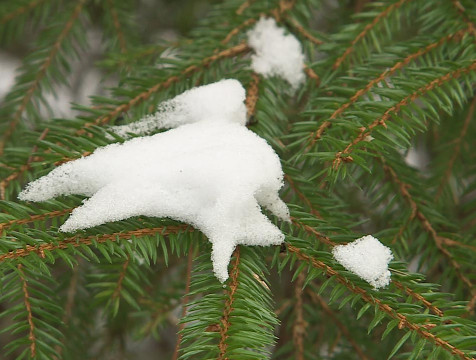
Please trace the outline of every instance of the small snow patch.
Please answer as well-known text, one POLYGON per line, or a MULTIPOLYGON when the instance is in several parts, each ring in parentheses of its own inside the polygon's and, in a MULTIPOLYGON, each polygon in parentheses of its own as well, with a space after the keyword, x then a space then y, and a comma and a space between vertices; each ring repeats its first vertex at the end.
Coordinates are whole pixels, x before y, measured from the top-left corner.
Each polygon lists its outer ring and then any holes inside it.
POLYGON ((252 56, 252 62, 251 66, 254 71, 266 77, 273 76, 279 76, 289 82, 291 86, 295 89, 305 80, 304 69, 304 56, 300 42, 292 35, 286 35, 283 28, 278 27, 274 19, 262 17, 257 23, 253 29, 248 32, 248 45, 256 52, 252 56))
POLYGON ((376 288, 386 287, 390 281, 390 272, 388 269, 389 262, 393 259, 393 255, 390 249, 379 242, 380 241, 369 234, 348 244, 336 246, 333 250, 333 255, 336 260, 348 270, 353 272, 376 288))
MULTIPOLYGON (((215 275, 223 283, 228 277, 228 263, 237 244, 268 246, 281 244, 285 236, 261 211, 261 205, 283 220, 289 221, 289 212, 287 206, 279 197, 278 191, 283 186, 283 174, 279 158, 267 142, 245 127, 246 113, 243 103, 245 91, 237 80, 227 80, 191 90, 159 106, 160 112, 148 120, 155 119, 154 126, 175 128, 152 136, 135 138, 122 144, 112 144, 98 149, 91 155, 59 166, 44 177, 30 183, 19 195, 20 200, 42 201, 62 195, 79 194, 91 197, 75 210, 59 230, 69 232, 141 215, 170 218, 190 224, 206 234, 213 246, 212 257, 215 275)), ((142 128, 131 130, 143 132, 142 128)))

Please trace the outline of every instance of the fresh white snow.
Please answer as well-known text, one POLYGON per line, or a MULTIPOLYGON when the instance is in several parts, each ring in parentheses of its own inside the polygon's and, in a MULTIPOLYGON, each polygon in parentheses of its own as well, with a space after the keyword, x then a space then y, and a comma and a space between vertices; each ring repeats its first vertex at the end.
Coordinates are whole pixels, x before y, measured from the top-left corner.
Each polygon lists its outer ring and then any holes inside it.
MULTIPOLYGON (((153 118, 157 123, 146 127, 166 127, 174 129, 146 137, 138 137, 121 144, 113 144, 98 149, 90 156, 63 164, 45 176, 27 185, 26 189, 18 195, 21 200, 42 201, 62 195, 79 194, 89 197, 83 205, 73 210, 72 215, 61 227, 61 231, 69 232, 140 215, 171 218, 191 224, 206 234, 212 244, 212 260, 216 276, 223 283, 228 277, 227 267, 236 244, 255 245, 276 245, 282 243, 285 235, 260 211, 262 205, 283 220, 290 221, 287 205, 279 197, 278 191, 283 186, 283 174, 278 156, 266 141, 245 127, 246 110, 243 104, 246 92, 237 80, 224 80, 217 83, 193 89, 160 106, 157 114, 145 120, 152 122, 153 118)), ((132 131, 142 132, 140 126, 132 131)))
POLYGON ((245 90, 237 80, 228 79, 204 86, 199 87, 186 91, 170 100, 160 103, 156 113, 136 122, 126 125, 111 127, 110 130, 124 138, 128 138, 128 134, 143 135, 149 134, 158 129, 162 129, 175 128, 181 125, 205 121, 210 122, 215 121, 219 122, 236 123, 242 125, 246 124, 245 90))
POLYGON ((388 285, 390 281, 390 272, 388 269, 389 262, 393 259, 393 255, 390 249, 379 242, 380 241, 369 234, 352 242, 345 245, 340 245, 333 248, 333 255, 336 260, 348 270, 351 271, 366 281, 370 283, 373 287, 378 288, 384 287, 388 285))
POLYGON ((304 56, 300 42, 291 34, 285 34, 285 30, 277 26, 276 21, 272 18, 266 18, 262 17, 257 23, 253 29, 248 32, 248 45, 256 52, 252 56, 252 62, 251 66, 254 71, 266 77, 277 76, 281 77, 287 81, 296 90, 305 79, 304 70, 304 56))

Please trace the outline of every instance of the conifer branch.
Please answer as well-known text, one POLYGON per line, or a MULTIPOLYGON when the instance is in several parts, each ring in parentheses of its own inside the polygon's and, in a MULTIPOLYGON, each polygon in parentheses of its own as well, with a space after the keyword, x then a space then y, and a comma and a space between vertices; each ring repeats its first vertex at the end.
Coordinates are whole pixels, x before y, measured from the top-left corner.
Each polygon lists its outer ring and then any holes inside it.
POLYGON ((87 237, 75 236, 60 240, 55 243, 46 243, 36 246, 27 245, 23 248, 10 251, 0 255, 0 263, 9 259, 17 259, 35 253, 44 258, 44 251, 52 251, 60 249, 65 249, 71 246, 76 247, 84 245, 88 246, 97 243, 103 243, 109 241, 116 241, 122 239, 129 239, 134 236, 136 237, 159 234, 166 235, 179 233, 183 231, 195 231, 188 226, 184 225, 180 225, 176 226, 172 226, 140 229, 124 232, 119 232, 103 235, 95 235, 87 237))
MULTIPOLYGON (((0 199, 4 201, 6 194, 6 189, 9 183, 14 180, 18 178, 22 173, 30 169, 30 164, 36 159, 33 155, 37 151, 38 147, 36 144, 32 149, 31 154, 32 154, 27 160, 26 164, 22 165, 18 170, 10 175, 6 178, 0 181, 0 199)), ((37 141, 43 140, 49 132, 49 128, 45 128, 39 137, 37 141)), ((0 223, 0 232, 2 227, 0 223)))
POLYGON ((254 118, 256 111, 256 106, 259 96, 259 88, 260 78, 257 73, 253 72, 252 75, 252 79, 249 84, 246 93, 245 105, 247 109, 248 123, 254 123, 254 118))
POLYGON ((425 306, 431 311, 438 316, 443 317, 444 315, 443 311, 437 307, 427 300, 422 296, 411 289, 407 287, 400 282, 395 280, 392 280, 392 282, 396 287, 400 289, 413 298, 420 302, 425 306))
POLYGON ((461 131, 459 135, 455 140, 453 149, 451 150, 452 155, 447 166, 445 173, 443 176, 437 191, 436 200, 439 198, 452 173, 454 165, 456 160, 460 154, 461 146, 463 140, 466 135, 469 125, 470 121, 472 120, 476 104, 476 95, 471 103, 461 131))
POLYGON ((79 0, 70 17, 65 24, 63 29, 54 43, 49 53, 40 67, 34 79, 25 92, 25 94, 21 100, 19 106, 2 137, 0 141, 0 154, 2 156, 6 142, 11 136, 15 130, 22 116, 39 85, 42 80, 46 75, 48 70, 52 64, 54 59, 58 53, 65 39, 71 30, 75 22, 78 18, 82 10, 86 0, 79 0))
POLYGON ((452 254, 448 251, 444 245, 444 238, 440 237, 432 225, 423 213, 422 213, 417 204, 411 195, 408 190, 408 185, 399 179, 394 169, 387 164, 384 159, 382 159, 384 171, 388 174, 391 179, 397 186, 402 195, 408 203, 415 214, 415 216, 420 222, 424 230, 429 233, 437 249, 446 257, 458 276, 469 289, 472 295, 476 294, 476 290, 472 282, 461 270, 461 266, 454 258, 452 254))
POLYGON ((333 113, 330 118, 322 123, 316 132, 311 135, 311 147, 318 140, 321 138, 326 129, 332 125, 332 120, 334 120, 340 116, 353 104, 361 97, 372 89, 376 85, 383 82, 397 71, 403 68, 411 62, 430 52, 431 51, 447 42, 460 39, 468 31, 465 29, 459 31, 441 38, 437 41, 430 44, 409 55, 402 60, 398 62, 375 78, 369 81, 365 87, 358 90, 350 97, 349 101, 343 104, 337 109, 333 113))
POLYGON ((113 301, 119 298, 121 293, 122 288, 122 284, 127 272, 128 267, 130 262, 130 256, 128 255, 125 260, 122 267, 121 271, 119 275, 115 290, 114 291, 111 297, 112 302, 113 301))
POLYGON ((15 225, 20 225, 29 223, 54 217, 62 216, 70 213, 73 209, 74 208, 68 208, 61 210, 57 210, 44 213, 43 214, 33 215, 28 218, 20 219, 15 219, 2 223, 0 223, 0 232, 1 232, 5 229, 15 225))
POLYGON ((293 28, 300 34, 305 38, 312 42, 312 43, 316 45, 320 45, 324 43, 323 41, 317 38, 311 34, 302 26, 294 20, 293 19, 289 19, 285 21, 289 26, 293 28))
POLYGON ((284 178, 286 180, 290 187, 293 191, 298 197, 309 209, 311 214, 312 214, 319 218, 322 218, 318 210, 314 208, 313 204, 312 203, 302 192, 292 178, 292 177, 285 173, 284 178))
MULTIPOLYGON (((424 298, 424 297, 404 285, 401 282, 394 280, 391 281, 400 289, 404 291, 413 298, 417 301, 422 303, 426 307, 437 315, 440 316, 444 316, 443 311, 424 298)), ((334 242, 328 237, 320 233, 309 225, 304 224, 300 222, 296 219, 292 217, 292 223, 298 227, 302 228, 310 235, 317 238, 319 241, 332 248, 338 245, 338 244, 334 242)))
POLYGON ((127 48, 125 39, 124 34, 121 27, 115 5, 114 4, 114 0, 107 0, 107 3, 109 7, 110 12, 117 35, 118 41, 119 41, 120 49, 123 54, 127 52, 127 48))
POLYGON ((474 358, 467 355, 464 352, 438 336, 428 331, 423 327, 410 321, 405 315, 399 313, 390 306, 375 297, 370 295, 362 288, 355 285, 333 268, 318 260, 306 254, 296 247, 288 243, 287 246, 288 251, 296 255, 299 260, 304 261, 316 268, 324 271, 328 277, 333 277, 350 291, 358 295, 366 302, 376 306, 389 317, 399 321, 399 329, 405 328, 416 333, 421 337, 425 338, 450 353, 459 357, 464 360, 475 360, 474 358))
MULTIPOLYGON (((191 283, 191 275, 195 250, 194 252, 194 246, 190 246, 187 261, 186 279, 185 286, 184 295, 181 302, 182 310, 182 314, 181 318, 183 319, 187 312, 187 304, 189 300, 190 287, 191 283)), ((172 359, 173 360, 177 360, 178 358, 183 336, 181 332, 186 325, 183 323, 179 323, 179 330, 177 336, 177 341, 172 359)))
POLYGON ((476 26, 471 20, 466 13, 466 10, 459 0, 451 0, 453 7, 455 8, 459 15, 466 24, 468 28, 469 32, 471 32, 473 36, 475 36, 476 38, 476 26))
POLYGON ((235 13, 238 15, 242 15, 245 10, 254 2, 257 0, 245 0, 236 11, 235 13))
POLYGON ((229 336, 228 331, 230 327, 231 323, 230 319, 233 309, 233 305, 235 298, 235 294, 238 288, 239 284, 238 278, 239 274, 240 254, 240 250, 238 245, 234 252, 234 259, 230 276, 229 290, 227 290, 227 298, 220 323, 220 341, 218 345, 219 351, 220 351, 217 360, 229 360, 226 356, 228 345, 226 341, 229 336))
POLYGON ((368 32, 380 22, 383 18, 387 17, 390 13, 399 8, 406 2, 412 0, 399 0, 398 2, 394 3, 386 8, 374 18, 372 22, 366 25, 364 28, 352 41, 350 45, 344 52, 336 61, 333 66, 334 71, 341 66, 341 65, 347 57, 349 55, 354 51, 355 46, 361 39, 365 37, 368 32))
POLYGON ((293 326, 293 339, 295 350, 295 360, 304 360, 304 339, 306 328, 306 323, 304 319, 303 306, 303 288, 305 279, 305 275, 301 272, 298 276, 294 287, 295 303, 294 310, 295 314, 295 318, 293 326))
POLYGON ((304 67, 304 72, 309 78, 315 82, 316 86, 319 86, 321 81, 320 78, 315 72, 312 68, 305 64, 304 67))
POLYGON ((27 281, 25 277, 25 274, 23 270, 23 265, 19 264, 17 267, 22 285, 22 289, 24 298, 24 302, 27 313, 27 318, 29 326, 29 334, 28 338, 30 342, 30 354, 31 358, 36 358, 36 342, 35 329, 35 325, 33 321, 33 317, 27 281))
POLYGON ((319 304, 326 313, 332 320, 342 333, 346 339, 347 339, 358 355, 360 359, 365 360, 373 360, 369 356, 368 357, 357 343, 345 325, 339 320, 334 312, 324 300, 324 299, 315 292, 308 289, 307 293, 309 294, 311 298, 315 303, 319 304))
POLYGON ((22 15, 26 13, 45 2, 47 0, 34 0, 29 3, 18 8, 17 8, 9 13, 5 14, 1 19, 0 17, 0 25, 3 25, 15 18, 22 15))
POLYGON ((387 109, 383 115, 375 120, 369 125, 360 129, 360 133, 347 145, 345 149, 336 153, 333 165, 334 169, 338 168, 343 162, 350 162, 354 159, 350 156, 353 147, 367 138, 376 127, 381 126, 386 127, 386 121, 388 121, 393 113, 399 112, 401 108, 415 101, 419 97, 453 79, 459 78, 463 74, 476 70, 476 61, 473 61, 472 64, 464 68, 460 68, 435 79, 429 83, 415 91, 411 94, 407 96, 395 105, 387 109))
MULTIPOLYGON (((65 329, 66 329, 69 324, 72 314, 75 301, 75 297, 77 292, 78 286, 79 268, 80 264, 78 259, 78 264, 75 265, 73 269, 73 273, 68 287, 65 308, 62 320, 62 323, 65 329)), ((57 355, 54 360, 60 360, 62 356, 63 346, 57 345, 55 348, 57 355)))
MULTIPOLYGON (((208 66, 215 61, 222 59, 236 56, 249 51, 249 46, 245 43, 241 43, 230 48, 221 51, 215 54, 205 58, 200 61, 200 65, 192 65, 188 67, 178 75, 172 76, 165 80, 142 92, 127 102, 118 106, 107 114, 97 118, 94 121, 86 123, 83 127, 87 128, 96 125, 102 125, 106 124, 121 113, 126 112, 131 108, 138 105, 160 90, 166 89, 175 83, 208 66)), ((79 135, 86 133, 84 128, 75 133, 79 135)))

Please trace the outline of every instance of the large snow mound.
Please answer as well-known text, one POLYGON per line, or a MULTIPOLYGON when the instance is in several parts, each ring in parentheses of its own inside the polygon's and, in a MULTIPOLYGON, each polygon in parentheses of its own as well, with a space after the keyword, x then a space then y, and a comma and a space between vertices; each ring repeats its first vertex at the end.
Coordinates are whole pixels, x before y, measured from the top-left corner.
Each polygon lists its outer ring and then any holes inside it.
POLYGON ((266 18, 262 17, 257 23, 253 29, 248 32, 248 45, 256 52, 252 56, 252 62, 251 66, 254 71, 266 77, 275 76, 281 77, 290 83, 290 84, 296 90, 305 79, 304 70, 304 56, 300 42, 291 34, 286 35, 284 29, 277 26, 276 21, 272 18, 266 18))
POLYGON ((334 247, 333 251, 333 255, 336 260, 348 270, 353 272, 360 277, 370 283, 373 287, 378 288, 384 287, 388 285, 390 281, 390 272, 388 269, 389 262, 393 259, 393 255, 390 249, 379 242, 380 241, 369 234, 348 244, 334 247))
POLYGON ((63 164, 45 176, 27 185, 26 189, 18 195, 21 200, 42 201, 62 195, 79 194, 91 197, 75 210, 59 230, 69 232, 139 215, 171 218, 191 224, 206 234, 212 244, 212 257, 215 274, 222 283, 228 278, 227 267, 236 244, 257 245, 276 245, 282 243, 284 235, 261 211, 259 206, 263 206, 282 219, 289 221, 289 213, 286 205, 279 197, 278 191, 283 186, 283 174, 279 158, 267 142, 245 127, 246 111, 241 110, 245 92, 237 80, 228 80, 197 88, 183 94, 178 106, 189 110, 178 117, 176 107, 161 111, 157 126, 177 127, 150 137, 138 137, 121 144, 112 144, 98 149, 89 156, 63 164), (231 106, 223 106, 214 102, 222 100, 231 106), (222 97, 226 93, 234 99, 222 97))

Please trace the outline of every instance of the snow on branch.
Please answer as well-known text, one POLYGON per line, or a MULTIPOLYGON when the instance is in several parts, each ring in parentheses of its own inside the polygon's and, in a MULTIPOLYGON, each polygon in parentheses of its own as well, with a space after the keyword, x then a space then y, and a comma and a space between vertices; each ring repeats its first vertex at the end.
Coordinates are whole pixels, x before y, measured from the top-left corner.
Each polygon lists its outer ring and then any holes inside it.
POLYGON ((248 45, 256 52, 252 56, 252 62, 251 67, 257 73, 266 77, 275 76, 281 77, 287 81, 291 85, 293 89, 297 89, 301 83, 305 81, 304 66, 304 56, 300 42, 291 34, 286 35, 283 28, 278 27, 274 19, 262 17, 257 23, 253 29, 248 32, 248 45))
POLYGON ((334 247, 332 252, 335 259, 348 270, 353 272, 376 288, 386 287, 390 281, 390 272, 388 269, 388 263, 393 259, 393 255, 390 249, 379 242, 380 241, 369 234, 348 244, 334 247))
POLYGON ((213 84, 192 89, 159 106, 159 112, 124 131, 141 134, 149 132, 153 128, 172 128, 171 130, 147 137, 138 137, 121 144, 113 144, 98 149, 91 155, 59 166, 47 175, 29 184, 19 195, 20 200, 43 201, 62 195, 79 194, 89 197, 81 206, 73 210, 72 215, 61 227, 60 231, 69 232, 139 215, 170 218, 190 224, 199 229, 208 237, 213 246, 212 259, 216 276, 223 283, 228 277, 227 268, 233 251, 238 244, 253 245, 276 245, 282 243, 284 235, 261 211, 261 205, 283 220, 290 221, 288 207, 279 197, 278 191, 283 186, 283 174, 279 158, 267 142, 246 128, 245 92, 238 80, 223 80, 213 84))

